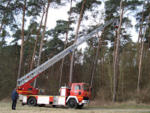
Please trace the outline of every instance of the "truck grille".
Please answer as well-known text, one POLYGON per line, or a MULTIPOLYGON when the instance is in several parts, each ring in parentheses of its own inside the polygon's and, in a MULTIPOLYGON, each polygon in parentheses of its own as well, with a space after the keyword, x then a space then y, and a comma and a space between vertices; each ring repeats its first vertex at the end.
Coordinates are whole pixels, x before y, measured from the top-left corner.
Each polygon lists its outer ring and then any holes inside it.
POLYGON ((83 97, 83 100, 89 100, 89 97, 83 97))

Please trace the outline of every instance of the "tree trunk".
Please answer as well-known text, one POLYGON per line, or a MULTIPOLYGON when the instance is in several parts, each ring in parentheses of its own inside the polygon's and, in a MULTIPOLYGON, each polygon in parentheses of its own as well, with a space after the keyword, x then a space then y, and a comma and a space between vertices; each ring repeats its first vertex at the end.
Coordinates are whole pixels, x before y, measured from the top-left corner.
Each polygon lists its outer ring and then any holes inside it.
POLYGON ((142 13, 142 21, 141 21, 139 33, 138 38, 138 43, 139 45, 141 35, 142 33, 143 26, 144 18, 144 13, 145 1, 143 6, 142 13))
MULTIPOLYGON (((44 25, 42 36, 41 40, 39 53, 37 65, 38 67, 40 65, 41 57, 43 45, 43 43, 45 35, 45 31, 47 22, 48 12, 50 4, 50 0, 49 0, 47 5, 46 12, 45 20, 44 25)), ((36 87, 36 80, 35 78, 34 85, 32 86, 36 87)))
POLYGON ((96 68, 99 54, 100 51, 99 51, 101 47, 102 39, 103 31, 101 35, 102 36, 98 36, 99 38, 98 47, 97 48, 95 57, 93 62, 93 66, 91 67, 93 67, 91 72, 91 76, 90 87, 94 86, 93 85, 94 75, 96 71, 96 68))
MULTIPOLYGON (((137 90, 137 94, 139 94, 140 90, 140 84, 141 76, 141 72, 142 68, 141 70, 142 66, 142 60, 143 56, 144 42, 144 37, 142 37, 141 40, 141 46, 139 52, 140 50, 139 55, 139 60, 138 71, 139 69, 138 73, 138 77, 137 90)), ((146 32, 146 31, 145 30, 145 32, 146 32)))
POLYGON ((117 33, 117 38, 116 43, 115 54, 114 58, 115 56, 114 61, 114 79, 113 83, 114 81, 113 93, 113 97, 112 101, 115 102, 116 101, 117 89, 117 78, 119 77, 117 77, 119 73, 118 74, 119 70, 119 53, 120 39, 121 25, 122 25, 123 13, 124 9, 123 8, 123 0, 121 0, 120 5, 120 14, 121 12, 120 17, 120 22, 119 27, 117 33))
POLYGON ((3 25, 3 21, 0 26, 0 32, 1 32, 3 25))
MULTIPOLYGON (((68 41, 68 35, 70 23, 71 19, 72 7, 72 0, 70 2, 70 9, 68 21, 67 29, 66 36, 65 45, 64 49, 66 49, 68 41)), ((61 63, 60 70, 60 74, 59 87, 61 87, 62 76, 63 72, 62 74, 63 70, 64 62, 65 58, 63 58, 61 63)))
POLYGON ((149 31, 148 40, 148 48, 150 48, 150 33, 149 31))
POLYGON ((45 9, 43 7, 43 12, 42 17, 40 23, 40 25, 37 33, 36 40, 34 46, 33 55, 32 53, 32 58, 30 66, 30 72, 33 68, 34 60, 36 51, 37 45, 38 40, 41 29, 44 15, 45 13, 45 9))
POLYGON ((25 17, 26 5, 26 0, 24 0, 23 14, 22 21, 22 31, 21 36, 22 38, 21 43, 20 56, 19 66, 18 73, 18 77, 17 77, 19 80, 19 76, 20 77, 23 63, 24 47, 24 21, 25 17))
MULTIPOLYGON (((74 43, 75 43, 78 37, 78 34, 80 26, 83 16, 84 7, 86 2, 86 0, 84 0, 82 4, 81 11, 80 12, 80 16, 78 22, 76 31, 75 35, 75 39, 74 43)), ((75 51, 73 51, 71 58, 70 68, 70 72, 69 76, 70 74, 69 79, 69 86, 72 82, 73 70, 74 59, 75 51)))
MULTIPOLYGON (((143 56, 144 44, 144 39, 146 35, 146 32, 148 24, 149 23, 150 21, 149 19, 149 22, 147 22, 147 24, 146 24, 143 37, 141 37, 141 44, 140 48, 139 52, 140 50, 139 55, 139 61, 138 70, 139 68, 138 77, 137 90, 137 94, 141 93, 140 92, 140 83, 141 79, 142 65, 143 56)), ((149 17, 150 18, 150 14, 149 17)))
POLYGON ((109 58, 107 67, 108 69, 108 75, 110 83, 110 90, 112 96, 113 94, 113 80, 112 71, 113 73, 111 61, 109 58))
POLYGON ((138 38, 137 51, 138 51, 137 54, 137 62, 139 62, 138 67, 138 75, 137 88, 137 94, 139 94, 140 90, 140 83, 141 75, 141 71, 142 57, 142 53, 143 55, 142 50, 143 43, 142 39, 143 41, 142 34, 143 27, 144 17, 144 13, 145 1, 144 3, 142 13, 142 21, 140 25, 140 28, 138 38))

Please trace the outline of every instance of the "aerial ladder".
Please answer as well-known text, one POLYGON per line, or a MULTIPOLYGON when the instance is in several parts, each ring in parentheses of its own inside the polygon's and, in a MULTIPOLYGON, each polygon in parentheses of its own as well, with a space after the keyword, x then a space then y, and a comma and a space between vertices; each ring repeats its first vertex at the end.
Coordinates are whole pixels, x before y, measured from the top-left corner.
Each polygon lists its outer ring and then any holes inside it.
MULTIPOLYGON (((23 99, 24 102, 22 103, 32 104, 33 102, 33 98, 31 100, 29 95, 31 95, 31 97, 34 97, 32 95, 36 95, 36 98, 34 98, 35 102, 36 105, 38 101, 37 98, 38 96, 37 95, 39 91, 38 88, 34 88, 31 84, 41 73, 50 67, 63 58, 67 55, 75 50, 80 45, 93 37, 97 32, 101 31, 107 26, 113 23, 114 22, 113 18, 112 20, 106 22, 105 24, 101 25, 94 30, 88 34, 80 38, 78 38, 76 42, 56 55, 39 66, 28 73, 17 80, 17 85, 18 89, 17 90, 19 94, 24 95, 25 99, 23 99), (29 96, 26 96, 27 95, 29 96)), ((79 104, 79 99, 77 98, 80 94, 80 98, 82 94, 83 96, 85 98, 85 94, 87 96, 87 93, 84 92, 86 91, 79 91, 78 95, 74 93, 75 89, 73 90, 74 87, 79 86, 81 86, 78 88, 81 88, 83 84, 84 88, 81 90, 85 89, 85 87, 83 83, 76 83, 72 85, 71 88, 65 88, 63 87, 61 91, 66 91, 64 92, 66 93, 62 92, 62 95, 65 96, 65 102, 70 102, 70 98, 75 98, 77 104, 77 100, 79 104)), ((55 105, 56 102, 53 101, 49 103, 53 103, 55 105)), ((80 102, 81 103, 77 106, 82 105, 84 104, 80 102)), ((69 106, 73 106, 73 107, 75 106, 71 105, 69 106)), ((42 98, 43 97, 38 97, 40 98, 42 98)), ((89 97, 87 97, 86 98, 87 99, 89 97)), ((73 103, 72 101, 71 104, 73 103)), ((53 98, 52 100, 54 100, 53 98)))

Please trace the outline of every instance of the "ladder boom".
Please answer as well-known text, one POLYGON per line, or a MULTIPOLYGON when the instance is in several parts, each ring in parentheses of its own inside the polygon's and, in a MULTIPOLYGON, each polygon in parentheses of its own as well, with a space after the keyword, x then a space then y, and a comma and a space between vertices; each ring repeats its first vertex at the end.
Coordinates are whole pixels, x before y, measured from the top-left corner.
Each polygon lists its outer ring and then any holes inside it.
POLYGON ((28 73, 24 76, 18 79, 17 82, 17 86, 21 86, 23 85, 32 79, 36 76, 43 72, 44 71, 48 68, 50 67, 57 62, 63 58, 67 55, 72 52, 80 45, 86 41, 92 38, 92 36, 98 32, 98 31, 102 30, 107 26, 111 24, 114 20, 113 19, 107 22, 103 25, 101 25, 97 28, 91 32, 87 35, 81 38, 78 38, 76 42, 72 45, 67 48, 50 59, 48 60, 44 63, 39 66, 28 73))

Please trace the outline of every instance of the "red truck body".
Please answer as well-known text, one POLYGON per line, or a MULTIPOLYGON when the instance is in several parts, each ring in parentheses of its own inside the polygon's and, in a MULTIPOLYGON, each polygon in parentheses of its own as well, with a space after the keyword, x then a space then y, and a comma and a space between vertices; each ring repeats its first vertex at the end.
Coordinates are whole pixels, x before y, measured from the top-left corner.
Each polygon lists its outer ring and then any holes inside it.
MULTIPOLYGON (((67 106, 71 108, 82 108, 85 103, 86 105, 89 101, 91 94, 90 88, 88 84, 84 83, 72 83, 70 87, 66 87, 66 86, 60 88, 60 94, 61 95, 57 96, 38 95, 38 89, 34 88, 28 83, 27 83, 21 87, 18 87, 18 90, 17 90, 20 95, 20 99, 22 102, 22 104, 26 104, 35 106, 36 105, 45 105, 50 104, 54 106, 60 105, 67 106)), ((31 80, 30 82, 32 82, 31 80)))

